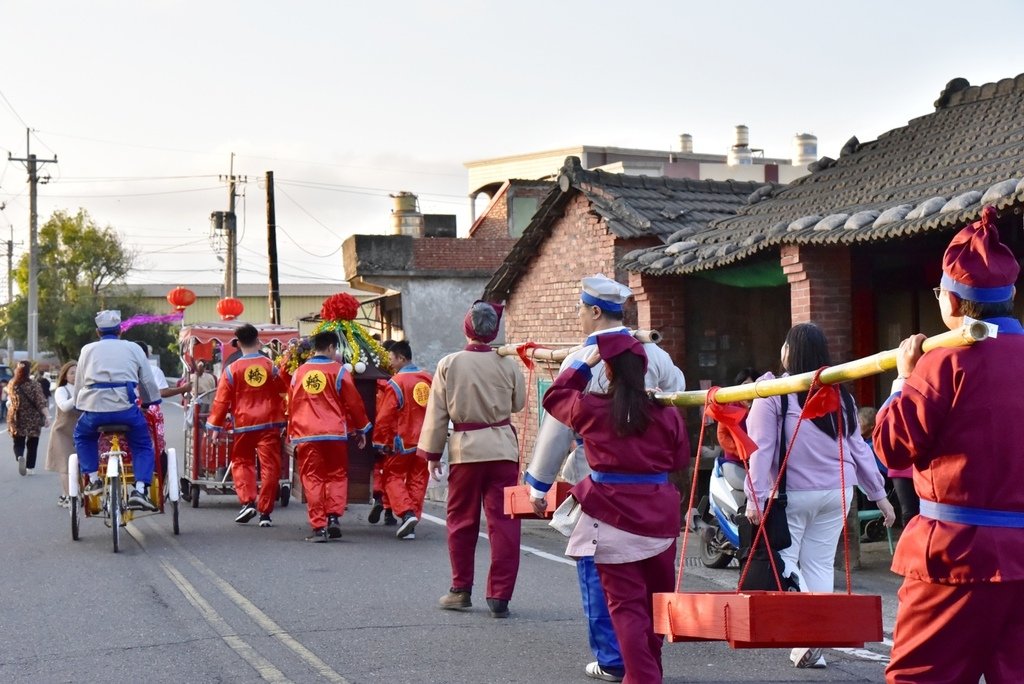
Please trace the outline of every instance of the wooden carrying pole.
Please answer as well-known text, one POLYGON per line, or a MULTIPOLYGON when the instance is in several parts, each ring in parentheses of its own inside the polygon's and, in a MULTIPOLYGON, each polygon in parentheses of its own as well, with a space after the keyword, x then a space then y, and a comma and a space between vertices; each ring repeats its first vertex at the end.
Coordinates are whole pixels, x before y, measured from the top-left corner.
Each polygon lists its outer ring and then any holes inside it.
MULTIPOLYGON (((720 388, 715 396, 716 403, 729 403, 808 390, 813 380, 814 371, 802 374, 740 385, 720 388)), ((896 368, 897 349, 893 349, 827 368, 821 372, 821 381, 826 384, 834 384, 866 377, 896 368)), ((959 328, 924 339, 923 347, 925 352, 938 348, 966 346, 985 339, 990 335, 988 325, 981 321, 974 321, 959 328)), ((660 404, 684 407, 703 406, 707 398, 707 390, 670 393, 656 393, 655 398, 660 404)))
MULTIPOLYGON (((562 362, 569 354, 581 349, 584 345, 577 345, 572 347, 557 349, 549 349, 538 347, 531 347, 525 350, 526 356, 538 361, 562 362)), ((643 343, 652 343, 659 344, 663 336, 656 330, 636 330, 631 333, 636 339, 643 343)), ((516 356, 521 345, 511 344, 507 344, 497 347, 496 352, 503 356, 516 356)))

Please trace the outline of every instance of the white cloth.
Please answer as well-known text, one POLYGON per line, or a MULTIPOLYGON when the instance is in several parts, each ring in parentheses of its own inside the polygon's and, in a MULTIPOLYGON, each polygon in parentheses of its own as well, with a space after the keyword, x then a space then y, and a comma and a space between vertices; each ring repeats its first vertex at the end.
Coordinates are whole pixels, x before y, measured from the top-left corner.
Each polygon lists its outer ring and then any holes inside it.
POLYGON ((609 278, 602 274, 597 274, 593 276, 585 277, 581 280, 581 292, 606 302, 622 305, 633 293, 631 289, 615 280, 609 278))
POLYGON ((150 360, 150 365, 157 388, 161 390, 169 388, 169 384, 165 374, 155 361, 150 360))
POLYGON ((565 555, 575 558, 593 556, 595 563, 616 564, 633 562, 653 557, 661 553, 671 546, 675 538, 661 538, 638 535, 620 529, 612 525, 598 520, 583 512, 569 539, 565 555))
MULTIPOLYGON (((539 429, 527 474, 540 482, 552 484, 561 470, 562 479, 574 484, 588 476, 591 471, 581 445, 577 449, 575 432, 551 416, 546 414, 539 429)), ((674 364, 669 354, 653 343, 646 343, 643 347, 648 357, 648 368, 645 379, 646 388, 670 392, 686 390, 684 374, 674 364)), ((607 393, 608 381, 604 372, 604 362, 600 361, 594 368, 587 392, 607 393)), ((591 343, 568 355, 561 365, 559 372, 565 371, 573 362, 586 360, 598 346, 591 343)), ((628 329, 624 325, 593 332, 591 337, 628 329)), ((543 499, 544 493, 531 487, 531 497, 543 499)))
POLYGON ((787 490, 787 502, 786 513, 792 539, 791 547, 778 551, 786 566, 784 574, 789 574, 795 569, 800 580, 800 591, 832 593, 834 589, 834 563, 838 544, 853 494, 853 487, 846 487, 847 510, 842 510, 842 489, 812 490, 787 490))
POLYGON ((125 410, 133 405, 129 400, 128 390, 124 387, 104 388, 90 386, 97 383, 136 383, 135 394, 145 403, 155 402, 161 398, 153 376, 152 369, 142 350, 136 343, 116 338, 107 338, 85 345, 78 360, 75 406, 81 411, 98 412, 113 412, 125 410))

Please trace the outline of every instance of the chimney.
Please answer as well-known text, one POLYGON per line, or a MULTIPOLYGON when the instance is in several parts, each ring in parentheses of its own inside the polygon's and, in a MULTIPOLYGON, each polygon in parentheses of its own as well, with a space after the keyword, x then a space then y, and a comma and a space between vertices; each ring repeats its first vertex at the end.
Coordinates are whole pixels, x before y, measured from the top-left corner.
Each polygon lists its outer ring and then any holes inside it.
POLYGON ((792 164, 795 166, 805 166, 817 160, 817 136, 804 133, 795 135, 793 141, 793 153, 792 164))
POLYGON ((693 154, 693 140, 692 135, 685 133, 679 136, 680 140, 680 153, 685 154, 693 154))
POLYGON ((424 218, 418 207, 418 199, 415 194, 405 191, 389 195, 394 200, 391 218, 391 235, 408 235, 414 237, 424 237, 424 218))
POLYGON ((749 130, 747 126, 738 124, 735 128, 735 141, 727 156, 727 162, 728 166, 749 165, 753 163, 752 153, 749 147, 749 130))

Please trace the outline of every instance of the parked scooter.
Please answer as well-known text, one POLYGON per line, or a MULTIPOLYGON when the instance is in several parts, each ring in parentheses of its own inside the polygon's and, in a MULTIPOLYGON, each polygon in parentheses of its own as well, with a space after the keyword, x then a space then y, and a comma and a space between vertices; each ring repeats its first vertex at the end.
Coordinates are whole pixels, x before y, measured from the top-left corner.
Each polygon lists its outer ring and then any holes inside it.
POLYGON ((704 566, 711 568, 726 568, 739 553, 740 540, 737 522, 745 510, 746 498, 743 488, 744 472, 743 467, 718 455, 710 473, 709 492, 691 513, 691 528, 700 535, 699 557, 704 566))

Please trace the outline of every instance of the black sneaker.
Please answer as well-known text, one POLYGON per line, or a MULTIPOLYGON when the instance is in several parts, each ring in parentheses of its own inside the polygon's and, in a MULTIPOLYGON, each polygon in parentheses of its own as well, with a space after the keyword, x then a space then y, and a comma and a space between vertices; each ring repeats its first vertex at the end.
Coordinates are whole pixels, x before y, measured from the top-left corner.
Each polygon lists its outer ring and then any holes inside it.
POLYGON ((328 541, 327 533, 325 528, 315 528, 310 536, 305 537, 304 541, 315 543, 324 543, 328 541))
POLYGON ((330 515, 328 518, 327 528, 326 529, 328 538, 333 539, 340 539, 342 536, 342 532, 340 528, 340 521, 338 516, 334 515, 330 515))
POLYGON ((384 510, 383 502, 380 499, 375 497, 371 510, 368 515, 367 518, 368 523, 372 524, 376 524, 380 521, 381 515, 384 510))
POLYGON ((243 524, 249 522, 252 518, 256 516, 258 512, 253 501, 243 505, 235 519, 235 523, 243 524))
POLYGON ((508 600, 489 598, 486 599, 490 612, 491 617, 496 618, 508 618, 509 616, 508 600))
POLYGON ((385 509, 384 514, 384 526, 393 526, 398 525, 398 520, 390 509, 385 509))
POLYGON ((404 538, 413 533, 418 522, 418 518, 411 512, 403 513, 401 525, 398 528, 395 536, 400 539, 404 538))
POLYGON ((98 479, 92 479, 82 492, 84 496, 93 496, 101 494, 104 488, 104 484, 102 480, 98 479))
POLYGON ((128 497, 127 508, 131 510, 135 510, 155 512, 159 510, 157 505, 151 501, 147 495, 134 488, 128 497))
POLYGON ((261 514, 259 521, 259 527, 264 528, 268 528, 273 526, 271 518, 268 514, 261 514))

